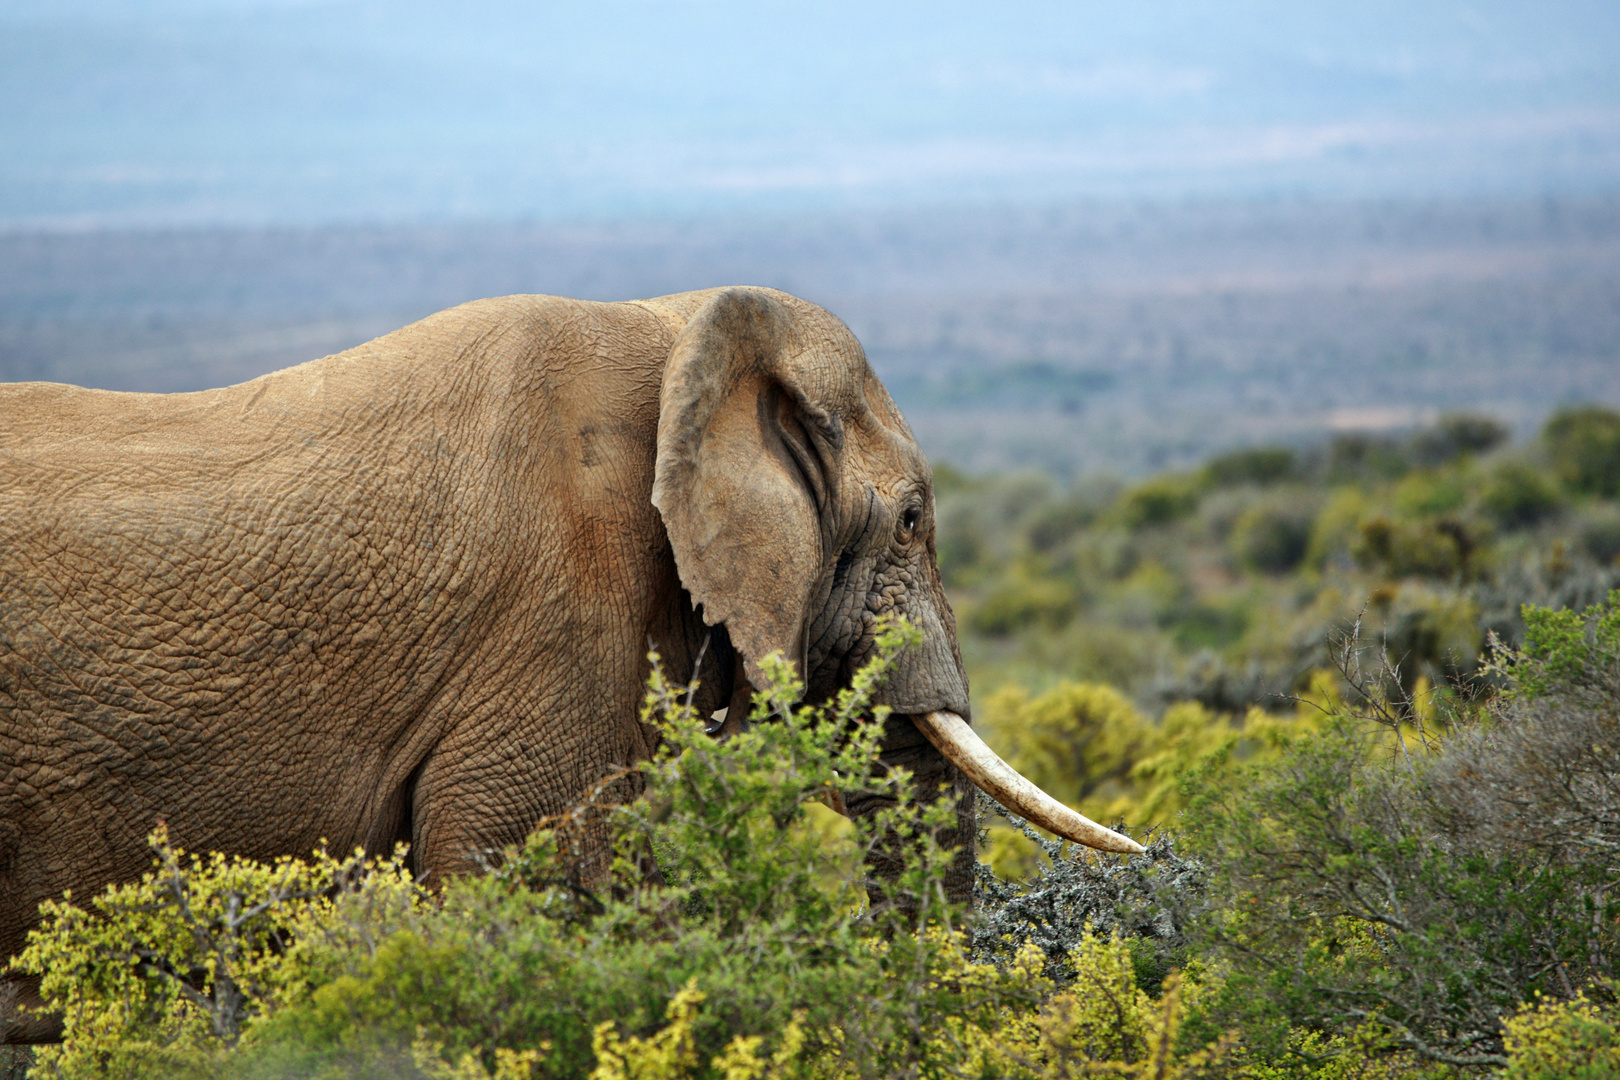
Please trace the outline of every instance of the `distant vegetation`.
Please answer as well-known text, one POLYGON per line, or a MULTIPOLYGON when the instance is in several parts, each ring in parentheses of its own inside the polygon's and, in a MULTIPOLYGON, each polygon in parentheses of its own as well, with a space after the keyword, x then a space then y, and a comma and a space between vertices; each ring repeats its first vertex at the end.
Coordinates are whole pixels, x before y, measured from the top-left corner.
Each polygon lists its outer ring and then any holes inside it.
MULTIPOLYGON (((1331 636, 1360 622, 1365 640, 1385 649, 1409 691, 1448 694, 1480 672, 1490 634, 1513 646, 1523 639, 1522 603, 1574 608, 1597 602, 1620 580, 1620 413, 1590 405, 1555 413, 1536 440, 1514 445, 1505 426, 1485 415, 1453 414, 1401 438, 1343 434, 1310 452, 1264 447, 1226 453, 1193 470, 1162 474, 1134 484, 1083 482, 1065 486, 1037 474, 976 478, 938 467, 938 556, 957 611, 965 654, 979 695, 1006 685, 1037 695, 1063 680, 1107 684, 1156 711, 1173 702, 1195 702, 1218 713, 1240 716, 1251 707, 1292 709, 1287 698, 1307 688, 1314 672, 1331 667, 1331 636)), ((992 704, 983 717, 994 729, 1000 708, 992 704)))

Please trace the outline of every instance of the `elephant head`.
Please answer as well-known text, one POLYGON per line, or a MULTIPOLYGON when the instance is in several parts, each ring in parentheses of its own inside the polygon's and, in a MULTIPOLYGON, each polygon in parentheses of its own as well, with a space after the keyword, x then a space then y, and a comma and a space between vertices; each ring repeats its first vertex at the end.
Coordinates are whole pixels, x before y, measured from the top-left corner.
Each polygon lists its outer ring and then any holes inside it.
MULTIPOLYGON (((1139 845, 1064 808, 1005 765, 970 729, 968 686, 937 562, 931 470, 909 429, 847 328, 824 310, 783 294, 732 288, 714 296, 695 312, 675 342, 663 378, 653 502, 662 515, 682 582, 711 625, 723 623, 753 682, 758 683, 760 658, 777 651, 798 666, 811 700, 822 700, 844 684, 871 653, 877 620, 902 615, 923 632, 922 644, 902 655, 876 700, 894 710, 884 737, 883 763, 910 767, 926 800, 947 788, 956 800, 959 824, 943 841, 963 850, 947 886, 961 900, 970 888, 973 799, 963 776, 1032 820, 1088 845, 1119 851, 1141 851, 1139 845)), ((851 801, 852 814, 871 812, 875 805, 851 801)), ((879 858, 878 877, 893 873, 879 858)))

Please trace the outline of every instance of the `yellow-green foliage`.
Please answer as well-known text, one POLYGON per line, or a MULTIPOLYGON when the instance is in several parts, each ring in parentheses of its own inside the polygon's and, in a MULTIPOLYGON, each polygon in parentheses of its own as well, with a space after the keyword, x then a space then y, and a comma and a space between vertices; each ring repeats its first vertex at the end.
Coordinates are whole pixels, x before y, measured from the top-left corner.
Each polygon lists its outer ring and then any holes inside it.
POLYGON ((1165 474, 1141 483, 1126 493, 1119 501, 1116 512, 1123 523, 1132 528, 1159 526, 1176 521, 1192 513, 1196 508, 1200 492, 1199 478, 1195 475, 1165 474))
MULTIPOLYGON (((1006 688, 991 696, 984 711, 991 740, 1017 769, 1045 790, 1100 822, 1122 820, 1134 826, 1170 824, 1182 806, 1182 782, 1196 771, 1206 778, 1222 775, 1237 761, 1261 761, 1275 754, 1291 732, 1314 726, 1322 708, 1332 708, 1336 700, 1332 679, 1325 674, 1314 681, 1294 716, 1277 716, 1252 708, 1238 723, 1193 701, 1173 704, 1156 723, 1148 718, 1117 690, 1102 684, 1065 682, 1035 697, 1018 688, 1006 688)), ((1028 869, 1036 848, 1008 829, 993 829, 990 862, 1001 875, 1011 876, 1028 869)))
POLYGON ((1170 1080, 1202 1065, 1210 1053, 1193 1054, 1190 1060, 1178 1060, 1176 1041, 1189 990, 1179 975, 1171 976, 1157 1002, 1137 986, 1130 952, 1123 941, 1087 935, 1070 955, 1076 981, 1062 993, 1052 996, 1039 1009, 1014 1019, 988 1039, 987 1059, 1000 1067, 995 1075, 1055 1078, 1102 1077, 1152 1077, 1170 1080))
POLYGON ((1138 757, 1142 744, 1151 738, 1151 725, 1119 691, 1102 684, 1065 682, 1048 692, 1032 698, 1020 688, 1007 688, 992 696, 985 706, 987 724, 1008 760, 1036 784, 1061 800, 1093 809, 1106 805, 1124 791, 1132 762, 1138 757))
POLYGON ((1308 565, 1319 567, 1332 556, 1346 552, 1354 541, 1360 523, 1369 512, 1370 504, 1366 493, 1357 487, 1344 486, 1337 489, 1317 515, 1313 523, 1305 557, 1308 565))
POLYGON ((593 1046, 597 1061, 590 1080, 685 1080, 716 1074, 726 1080, 773 1080, 795 1074, 791 1069, 803 1050, 802 1014, 796 1014, 783 1033, 779 1047, 769 1056, 760 1055, 761 1036, 738 1036, 732 1039, 723 1052, 712 1059, 709 1071, 700 1067, 693 1024, 705 999, 693 977, 671 999, 666 1014, 670 1024, 647 1038, 618 1036, 615 1022, 605 1020, 594 1029, 593 1046))
POLYGON ((493 1070, 486 1068, 477 1051, 467 1050, 452 1064, 442 1043, 428 1038, 424 1034, 412 1043, 412 1063, 427 1080, 530 1080, 549 1049, 549 1044, 542 1044, 539 1048, 520 1050, 498 1047, 493 1050, 495 1064, 493 1070))
POLYGON ((1582 994, 1571 1000, 1548 1000, 1529 1007, 1504 1023, 1509 1064, 1502 1074, 1504 1080, 1617 1080, 1620 1076, 1620 1029, 1612 1009, 1603 1009, 1582 994))
MULTIPOLYGON (((1041 950, 1030 944, 1019 952, 1002 978, 1020 979, 1035 994, 1028 1008, 1006 1011, 993 1026, 976 1026, 958 1018, 946 1018, 928 1037, 934 1043, 956 1048, 941 1059, 955 1059, 957 1074, 985 1079, 1074 1080, 1081 1078, 1150 1078, 1169 1080, 1200 1075, 1230 1050, 1224 1039, 1205 1047, 1181 1045, 1182 1022, 1207 993, 1205 987, 1173 973, 1156 999, 1138 987, 1130 948, 1123 939, 1086 934, 1068 956, 1074 980, 1059 993, 1047 978, 1041 950)), ((943 978, 988 982, 992 977, 986 965, 971 964, 961 950, 944 952, 943 978)))
POLYGON ((1401 513, 1415 517, 1446 513, 1457 510, 1466 501, 1468 493, 1462 479, 1455 470, 1440 471, 1424 470, 1412 473, 1396 484, 1392 494, 1393 503, 1401 513))
POLYGON ((1245 1047, 1235 1047, 1222 1063, 1228 1067, 1218 1074, 1249 1080, 1463 1080, 1478 1073, 1424 1061, 1415 1055, 1392 1049, 1388 1035, 1377 1024, 1367 1023, 1346 1034, 1329 1034, 1307 1028, 1293 1028, 1289 1033, 1284 1054, 1254 1058, 1245 1047))
MULTIPOLYGON (((320 851, 312 860, 283 859, 269 865, 218 856, 189 858, 158 833, 153 836, 159 867, 136 885, 110 889, 93 902, 99 919, 65 901, 48 906, 49 921, 33 937, 22 963, 47 970, 45 991, 65 1007, 66 1043, 42 1049, 36 1074, 61 1078, 215 1077, 233 1074, 264 1020, 280 1010, 355 980, 348 965, 417 940, 404 922, 432 916, 431 904, 397 860, 365 863, 358 854, 340 862, 320 851)), ((1087 934, 1068 957, 1074 980, 1060 990, 1048 976, 1043 951, 1029 944, 1004 966, 973 962, 962 931, 925 931, 919 1001, 1000 1002, 999 1007, 918 1011, 912 1022, 917 1056, 956 1076, 1037 1080, 1097 1077, 1174 1079, 1193 1076, 1230 1048, 1179 1045, 1182 1020, 1197 1004, 1203 987, 1172 975, 1157 999, 1140 989, 1127 941, 1087 934)), ((787 1076, 847 1080, 853 1076, 840 1054, 840 1030, 808 1038, 800 1010, 774 1038, 737 1034, 715 1055, 700 1054, 697 1033, 707 996, 693 976, 668 1001, 665 1026, 644 1036, 625 1032, 611 1019, 594 1025, 592 1080, 778 1080, 787 1076)), ((551 1045, 480 1045, 455 1051, 421 1027, 397 1073, 437 1080, 530 1080, 544 1068, 551 1045)), ((881 955, 899 947, 874 937, 864 947, 881 955)))
MULTIPOLYGON (((1060 993, 1045 973, 1046 960, 1037 946, 1025 946, 1003 971, 970 960, 961 935, 935 932, 934 980, 963 988, 1022 989, 1026 1006, 1002 1011, 993 1022, 956 1015, 928 1016, 919 1034, 927 1045, 926 1059, 943 1064, 949 1075, 996 1080, 1076 1080, 1094 1078, 1174 1080, 1200 1075, 1231 1051, 1225 1039, 1206 1047, 1183 1047, 1178 1040, 1184 1016, 1197 1005, 1204 988, 1173 974, 1156 1000, 1137 986, 1130 951, 1124 940, 1087 934, 1069 957, 1075 980, 1060 993)), ((847 1076, 834 1055, 809 1049, 796 1016, 771 1056, 759 1054, 759 1037, 738 1037, 704 1067, 695 1048, 694 1027, 705 999, 694 978, 672 997, 667 1010, 668 1025, 647 1037, 620 1037, 613 1022, 598 1024, 593 1044, 598 1061, 591 1080, 685 1080, 714 1075, 729 1080, 772 1080, 788 1076, 840 1080, 847 1076)))
POLYGON ((980 601, 968 609, 968 616, 974 629, 989 636, 1004 636, 1030 626, 1059 627, 1072 616, 1076 607, 1074 589, 1064 581, 1048 578, 1030 579, 1026 577, 1009 580, 990 592, 980 601))
POLYGON ((110 887, 82 908, 69 897, 41 904, 43 921, 13 966, 43 973, 42 994, 62 1010, 65 1042, 39 1050, 38 1073, 68 1080, 79 1077, 211 1076, 257 1021, 306 995, 312 984, 332 979, 336 943, 364 951, 424 899, 399 858, 367 862, 360 852, 339 861, 321 849, 308 861, 282 857, 271 865, 219 854, 190 856, 170 844, 161 825, 150 837, 158 865, 135 884, 110 887))

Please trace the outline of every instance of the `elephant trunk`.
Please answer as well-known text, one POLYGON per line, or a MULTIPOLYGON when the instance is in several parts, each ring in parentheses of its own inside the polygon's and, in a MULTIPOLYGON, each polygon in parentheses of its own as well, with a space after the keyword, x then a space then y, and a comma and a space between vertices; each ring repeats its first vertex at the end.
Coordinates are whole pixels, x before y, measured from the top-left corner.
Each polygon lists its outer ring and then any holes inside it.
MULTIPOLYGON (((885 769, 904 767, 911 773, 915 797, 923 803, 948 798, 954 811, 952 823, 937 830, 934 840, 953 854, 942 883, 946 899, 957 906, 971 902, 974 878, 976 825, 974 788, 961 771, 923 738, 910 718, 898 713, 888 716, 880 751, 880 765, 885 769)), ((866 857, 868 894, 874 907, 892 904, 907 914, 915 914, 919 900, 897 888, 906 856, 906 842, 894 834, 879 837, 866 857)), ((893 805, 893 799, 870 792, 845 792, 845 812, 856 820, 893 805)))
POLYGON ((1136 841, 1096 823, 1059 802, 1011 767, 983 742, 962 717, 953 712, 941 710, 911 717, 916 726, 934 747, 981 790, 1030 822, 1067 839, 1096 849, 1127 854, 1142 854, 1145 849, 1136 841))

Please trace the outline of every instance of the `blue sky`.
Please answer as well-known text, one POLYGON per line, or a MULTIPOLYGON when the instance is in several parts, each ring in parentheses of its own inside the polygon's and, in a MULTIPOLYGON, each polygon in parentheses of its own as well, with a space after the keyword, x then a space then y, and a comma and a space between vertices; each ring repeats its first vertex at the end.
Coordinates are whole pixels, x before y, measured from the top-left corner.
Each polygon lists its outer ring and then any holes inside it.
POLYGON ((154 3, 0 0, 0 227, 497 219, 564 220, 904 205, 1042 202, 1086 197, 1405 196, 1584 192, 1620 188, 1620 3, 1395 3, 1085 2, 1010 0, 990 4, 600 0, 590 3, 344 3, 175 0, 154 3))

